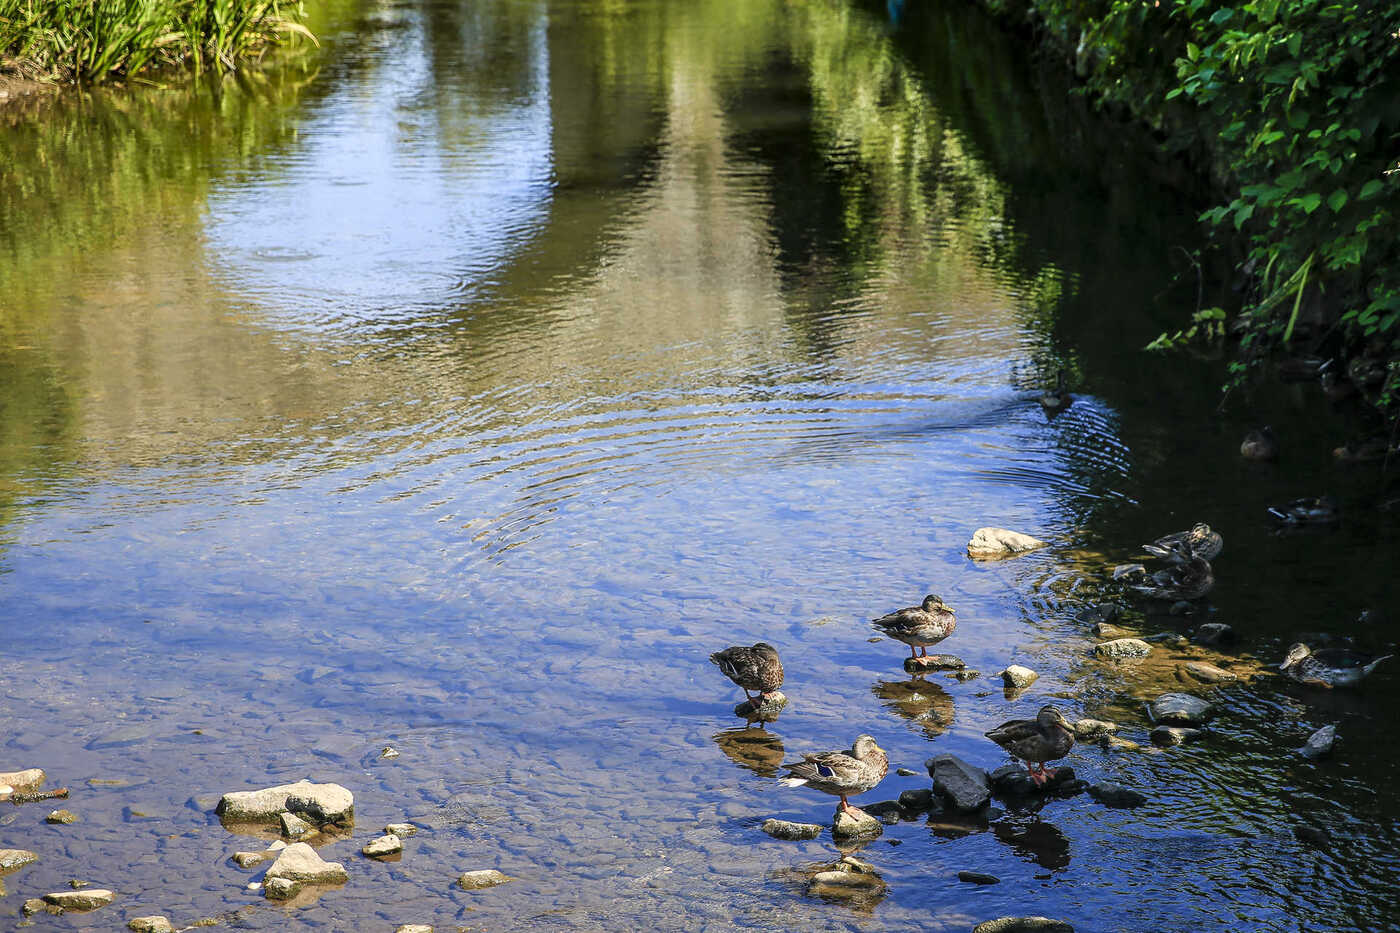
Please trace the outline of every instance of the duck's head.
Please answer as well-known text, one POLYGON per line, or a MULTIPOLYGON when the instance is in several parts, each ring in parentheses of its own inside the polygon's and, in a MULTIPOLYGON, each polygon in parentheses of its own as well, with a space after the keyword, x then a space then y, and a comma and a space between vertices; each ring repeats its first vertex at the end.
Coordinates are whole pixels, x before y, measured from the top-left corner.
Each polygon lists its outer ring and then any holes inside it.
POLYGON ((922 609, 926 611, 943 611, 951 613, 955 611, 949 606, 937 595, 930 594, 926 596, 922 602, 922 609))
POLYGON ((867 734, 862 734, 856 738, 852 748, 853 756, 858 759, 863 760, 875 753, 879 753, 883 754, 884 750, 878 745, 873 737, 867 734))
POLYGON ((1072 727, 1060 709, 1053 705, 1046 705, 1037 714, 1037 725, 1042 729, 1047 729, 1055 726, 1072 732, 1072 727))
POLYGON ((1294 643, 1289 649, 1283 661, 1279 666, 1279 670, 1285 670, 1301 661, 1304 658, 1311 654, 1310 648, 1306 644, 1300 643, 1294 643))

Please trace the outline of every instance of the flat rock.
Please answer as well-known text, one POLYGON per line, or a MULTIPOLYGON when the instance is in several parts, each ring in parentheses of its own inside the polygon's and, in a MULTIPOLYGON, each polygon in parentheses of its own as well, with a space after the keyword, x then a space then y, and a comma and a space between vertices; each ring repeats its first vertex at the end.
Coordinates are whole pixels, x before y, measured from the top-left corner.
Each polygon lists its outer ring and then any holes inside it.
POLYGON ((1046 546, 1046 542, 1022 533, 994 527, 983 527, 975 531, 967 546, 968 557, 979 559, 998 559, 1010 557, 1046 546))
POLYGON ((414 835, 418 832, 418 827, 414 824, 401 822, 386 824, 383 829, 384 833, 396 835, 402 839, 414 835))
POLYGON ((233 854, 232 859, 238 866, 246 869, 255 867, 265 861, 272 857, 271 853, 266 851, 255 852, 245 851, 240 851, 233 854))
POLYGON ((1114 722, 1090 718, 1081 718, 1073 723, 1073 730, 1077 738, 1081 739, 1094 738, 1105 735, 1111 735, 1117 732, 1118 726, 1114 722))
POLYGON ((434 929, 431 925, 421 924, 405 924, 396 928, 395 933, 434 933, 434 929))
POLYGON ((1149 704, 1149 711, 1154 722, 1167 725, 1198 726, 1212 715, 1213 708, 1210 702, 1188 694, 1176 692, 1164 693, 1149 704))
POLYGON ((813 839, 821 835, 823 827, 817 824, 800 823, 772 818, 768 818, 760 827, 762 831, 774 838, 791 841, 813 839))
POLYGON ((1202 683, 1213 684, 1238 681, 1238 675, 1209 663, 1201 661, 1191 661, 1177 667, 1179 678, 1185 681, 1192 680, 1202 683))
POLYGON ((1216 623, 1212 622, 1199 625, 1192 634, 1192 640, 1200 644, 1210 646, 1221 644, 1233 639, 1234 631, 1230 625, 1223 623, 1216 623))
POLYGON ((403 841, 395 834, 385 834, 366 843, 362 848, 362 854, 371 858, 381 858, 393 856, 399 854, 403 851, 403 841))
POLYGON ((1336 727, 1332 723, 1319 729, 1312 734, 1299 752, 1303 757, 1314 760, 1325 756, 1331 752, 1336 740, 1336 727))
POLYGON ((1133 789, 1114 782, 1103 781, 1088 786, 1088 792, 1093 798, 1106 806, 1117 808, 1133 808, 1144 804, 1147 798, 1141 793, 1133 789))
POLYGON ((1150 738, 1154 745, 1168 747, 1198 740, 1204 734, 1200 729, 1176 726, 1162 725, 1153 729, 1150 734, 1150 738))
POLYGON ((852 812, 838 809, 833 819, 832 834, 835 839, 875 838, 883 833, 883 825, 878 818, 862 811, 852 812))
POLYGON ((961 670, 966 668, 966 663, 959 657, 948 654, 932 654, 926 656, 905 658, 903 666, 908 673, 915 673, 948 670, 961 670))
POLYGON ((933 780, 933 789, 955 810, 966 812, 979 809, 989 803, 991 795, 987 773, 951 754, 942 754, 929 759, 925 763, 933 780))
POLYGON ((1038 674, 1029 668, 1019 665, 1009 665, 999 673, 1005 685, 1014 688, 1026 688, 1038 679, 1038 674))
POLYGON ((11 792, 20 793, 29 793, 38 790, 46 781, 46 774, 42 769, 33 768, 18 771, 0 772, 0 785, 5 785, 11 787, 11 792))
POLYGON ((495 869, 484 869, 465 872, 458 877, 456 884, 464 890, 476 890, 490 887, 511 881, 510 877, 495 869))
POLYGON ((315 784, 307 780, 257 790, 225 793, 220 800, 215 810, 225 822, 276 823, 284 810, 311 819, 318 825, 329 823, 347 825, 353 822, 353 795, 344 787, 331 783, 315 784))
POLYGON ((1122 638, 1133 637, 1134 633, 1129 629, 1113 624, 1105 622, 1099 622, 1093 626, 1092 631, 1094 635, 1104 639, 1118 639, 1122 638))
POLYGON ((19 849, 0 849, 0 874, 10 873, 38 861, 38 855, 32 851, 19 849))
POLYGON ((1122 637, 1099 643, 1094 646, 1094 654, 1100 657, 1117 660, 1148 657, 1152 651, 1152 646, 1142 639, 1134 637, 1122 637))
POLYGON ((1000 879, 993 875, 974 871, 964 870, 958 872, 957 876, 959 881, 969 883, 984 885, 996 884, 1000 883, 1000 879))
POLYGON ((341 863, 325 861, 308 843, 293 843, 282 850, 267 871, 264 882, 279 878, 298 884, 310 883, 319 884, 339 884, 348 881, 348 874, 341 863))
POLYGON ((86 888, 81 890, 57 892, 43 895, 44 902, 67 911, 88 911, 98 909, 112 903, 115 898, 115 892, 106 889, 86 888))
POLYGON ((1067 922, 1039 916, 1029 917, 1002 917, 979 924, 973 929, 973 933, 1074 933, 1074 927, 1067 922))
POLYGON ((128 928, 136 933, 173 933, 173 927, 168 918, 162 915, 151 915, 131 919, 127 924, 128 928))

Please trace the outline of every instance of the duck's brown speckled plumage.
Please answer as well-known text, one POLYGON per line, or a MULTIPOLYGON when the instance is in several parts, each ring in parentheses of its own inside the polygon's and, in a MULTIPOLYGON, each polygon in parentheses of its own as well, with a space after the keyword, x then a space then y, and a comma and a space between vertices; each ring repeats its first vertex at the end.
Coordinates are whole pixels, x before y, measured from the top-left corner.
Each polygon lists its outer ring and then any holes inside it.
POLYGON ((1151 598, 1165 600, 1192 600, 1204 597, 1214 586, 1213 571, 1207 559, 1193 553, 1185 542, 1176 542, 1170 552, 1174 565, 1153 575, 1150 583, 1131 587, 1136 591, 1151 598))
POLYGON ((1064 757, 1075 743, 1072 729, 1060 710, 1051 704, 1039 710, 1036 719, 1007 721, 984 734, 1012 755, 1024 761, 1034 780, 1040 784, 1055 772, 1044 768, 1044 762, 1064 757))
POLYGON ((1223 537, 1206 523, 1197 523, 1188 530, 1162 536, 1150 544, 1142 546, 1146 552, 1156 557, 1171 560, 1176 559, 1175 551, 1178 544, 1184 545, 1190 554, 1208 561, 1218 556, 1223 549, 1223 537))
POLYGON ((730 680, 744 689, 746 697, 752 699, 748 691, 758 691, 760 695, 766 695, 779 689, 784 681, 784 670, 776 648, 765 642, 759 642, 750 647, 734 646, 711 654, 710 658, 730 680))
POLYGON ((1367 676, 1383 661, 1392 655, 1375 656, 1351 649, 1341 648, 1321 649, 1314 651, 1304 644, 1298 643, 1291 647, 1280 669, 1286 676, 1300 683, 1328 688, 1354 686, 1367 676))
POLYGON ((909 645, 913 656, 919 656, 918 647, 926 657, 928 646, 936 644, 950 635, 956 628, 955 611, 938 596, 930 594, 924 598, 920 606, 904 608, 872 620, 873 626, 890 637, 909 645))
POLYGON ((829 751, 805 755, 802 761, 784 765, 790 776, 783 782, 789 786, 805 785, 840 798, 840 810, 854 810, 846 798, 872 789, 884 778, 888 770, 888 759, 885 753, 870 735, 857 736, 851 750, 829 751))

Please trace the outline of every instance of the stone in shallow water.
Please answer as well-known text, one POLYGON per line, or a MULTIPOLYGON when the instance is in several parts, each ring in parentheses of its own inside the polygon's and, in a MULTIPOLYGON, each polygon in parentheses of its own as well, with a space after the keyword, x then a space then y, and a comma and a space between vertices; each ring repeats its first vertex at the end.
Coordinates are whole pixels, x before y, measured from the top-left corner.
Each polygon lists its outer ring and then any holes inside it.
POLYGON ((392 834, 404 839, 417 833, 418 827, 411 823, 393 823, 386 824, 383 831, 387 834, 392 834))
POLYGON ((953 809, 960 811, 970 811, 979 809, 988 803, 991 795, 986 772, 950 754, 942 754, 926 760, 926 765, 933 780, 933 789, 941 795, 953 809))
POLYGON ((1090 718, 1083 718, 1076 721, 1073 726, 1076 737, 1082 739, 1093 738, 1103 735, 1110 735, 1116 733, 1118 726, 1114 722, 1090 718))
POLYGON ((278 815, 282 833, 285 837, 294 839, 312 832, 313 828, 304 820, 289 811, 278 815))
POLYGON ((1037 785, 1031 777, 1026 767, 1021 764, 1007 764, 999 767, 990 774, 989 779, 992 786, 998 794, 1010 796, 1020 796, 1038 794, 1065 796, 1076 794, 1083 791, 1082 782, 1078 781, 1072 768, 1068 766, 1061 766, 1053 769, 1055 773, 1045 781, 1044 785, 1037 785))
POLYGON ((257 866, 271 857, 270 853, 265 851, 261 852, 255 852, 242 851, 233 853, 232 860, 240 867, 247 869, 257 866))
POLYGON ((1318 759, 1330 753, 1335 743, 1336 737, 1336 728, 1334 724, 1330 724, 1319 729, 1311 735, 1303 747, 1298 750, 1300 754, 1309 759, 1318 759))
POLYGON ((1123 637, 1100 643, 1094 646, 1094 652, 1097 656, 1114 660, 1120 660, 1146 657, 1152 653, 1152 647, 1146 641, 1133 637, 1123 637))
POLYGON ((12 872, 38 861, 38 855, 32 851, 19 849, 0 849, 0 874, 12 872))
POLYGON ((319 824, 330 823, 345 825, 353 822, 353 795, 346 788, 332 783, 314 784, 307 780, 251 791, 225 793, 216 807, 217 814, 226 822, 275 823, 282 812, 288 811, 311 818, 319 824))
POLYGON ((1223 623, 1203 623, 1195 629, 1191 638, 1199 644, 1210 646, 1222 644, 1233 639, 1234 631, 1230 625, 1223 623))
POLYGON ((308 843, 294 843, 282 850, 266 874, 264 883, 279 878, 296 883, 337 884, 347 882, 348 875, 341 863, 325 861, 308 843))
POLYGON ((115 892, 105 889, 82 889, 84 890, 56 892, 44 895, 43 900, 47 903, 61 908, 66 911, 90 911, 109 905, 115 898, 115 892))
POLYGON ((999 673, 1007 687, 1024 688, 1029 686, 1038 679, 1038 674, 1029 668, 1019 665, 1010 665, 999 673))
POLYGON ((994 527, 984 527, 976 530, 967 546, 968 557, 980 559, 998 559, 1010 557, 1046 546, 1046 542, 1022 533, 994 527))
POLYGON ((1185 681, 1189 679, 1203 683, 1224 683, 1239 680, 1237 675, 1207 662, 1197 661, 1192 661, 1178 667, 1179 679, 1185 681))
POLYGON ((403 844, 398 836, 391 834, 385 834, 366 843, 362 848, 362 854, 371 858, 382 858, 400 854, 403 849, 403 844))
POLYGON ((993 875, 974 871, 964 870, 958 872, 957 876, 959 881, 969 883, 984 885, 996 884, 1000 883, 1000 879, 993 875))
POLYGON ((59 809, 50 812, 45 818, 47 823, 54 824, 71 824, 77 822, 78 816, 71 811, 66 809, 59 809))
POLYGON ((1154 722, 1167 725, 1196 726, 1208 719, 1213 711, 1212 703, 1185 693, 1170 692, 1161 695, 1151 702, 1149 709, 1154 722))
POLYGON ((1074 933, 1074 928, 1067 922, 1039 916, 1029 917, 1003 917, 981 923, 974 927, 973 933, 1074 933))
POLYGON ((818 824, 809 824, 769 818, 760 827, 763 832, 777 839, 790 840, 803 840, 817 838, 824 828, 818 824))
POLYGON ((0 785, 8 785, 13 793, 27 793, 35 791, 45 783, 46 775, 42 769, 33 768, 18 771, 6 772, 0 772, 0 785))
POLYGON ((838 809, 834 817, 832 829, 832 836, 839 839, 874 838, 883 833, 883 826, 879 819, 861 811, 847 811, 838 809))
POLYGON ((1088 791, 1090 796, 1106 806, 1118 808, 1131 808, 1139 806, 1146 802, 1146 797, 1138 791, 1113 782, 1104 781, 1089 786, 1088 791))
POLYGON ((126 926, 135 933, 173 933, 173 927, 167 917, 160 915, 150 915, 152 916, 137 917, 130 920, 126 926))
POLYGON ((966 664, 961 658, 948 654, 932 654, 926 656, 905 658, 903 664, 906 672, 913 673, 948 670, 960 670, 965 668, 966 664))
POLYGON ((1201 729, 1164 725, 1154 728, 1150 734, 1151 741, 1156 745, 1167 747, 1194 741, 1198 739, 1204 734, 1201 729))
POLYGON ((405 924, 396 928, 395 933, 434 933, 434 929, 431 925, 421 924, 405 924))
POLYGON ((898 799, 899 806, 905 811, 917 814, 929 811, 933 805, 933 792, 931 788, 913 788, 901 792, 898 799))
POLYGON ((1101 622, 1093 625, 1093 634, 1101 638, 1113 640, 1122 638, 1132 637, 1134 633, 1130 630, 1110 623, 1101 622))
POLYGON ((901 767, 896 769, 896 774, 900 776, 916 776, 918 773, 908 768, 901 767))
POLYGON ((743 701, 734 708, 735 715, 743 717, 756 717, 761 718, 777 716, 788 704, 788 698, 780 691, 774 691, 765 697, 743 701))
POLYGON ((457 878, 457 885, 464 890, 477 890, 508 882, 512 879, 496 869, 486 869, 465 872, 457 878))

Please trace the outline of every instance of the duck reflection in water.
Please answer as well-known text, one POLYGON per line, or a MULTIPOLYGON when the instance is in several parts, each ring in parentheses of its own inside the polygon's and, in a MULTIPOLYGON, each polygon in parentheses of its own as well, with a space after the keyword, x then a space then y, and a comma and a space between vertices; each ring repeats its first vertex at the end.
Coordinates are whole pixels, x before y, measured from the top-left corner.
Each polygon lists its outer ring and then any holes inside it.
POLYGON ((1071 861, 1070 840, 1064 833, 1052 824, 1042 821, 1038 815, 1026 816, 1022 815, 1001 820, 992 825, 993 834, 1000 841, 1007 844, 1021 857, 1032 860, 1045 869, 1056 870, 1068 867, 1071 861))
POLYGON ((928 738, 935 738, 944 734, 952 724, 955 716, 954 699, 938 684, 926 680, 923 675, 916 675, 908 681, 878 681, 871 686, 872 693, 883 702, 884 706, 920 728, 928 738))
POLYGON ((764 777, 776 777, 785 756, 785 749, 780 737, 762 727, 761 723, 755 727, 752 720, 747 726, 718 732, 711 737, 723 754, 738 766, 764 777))

